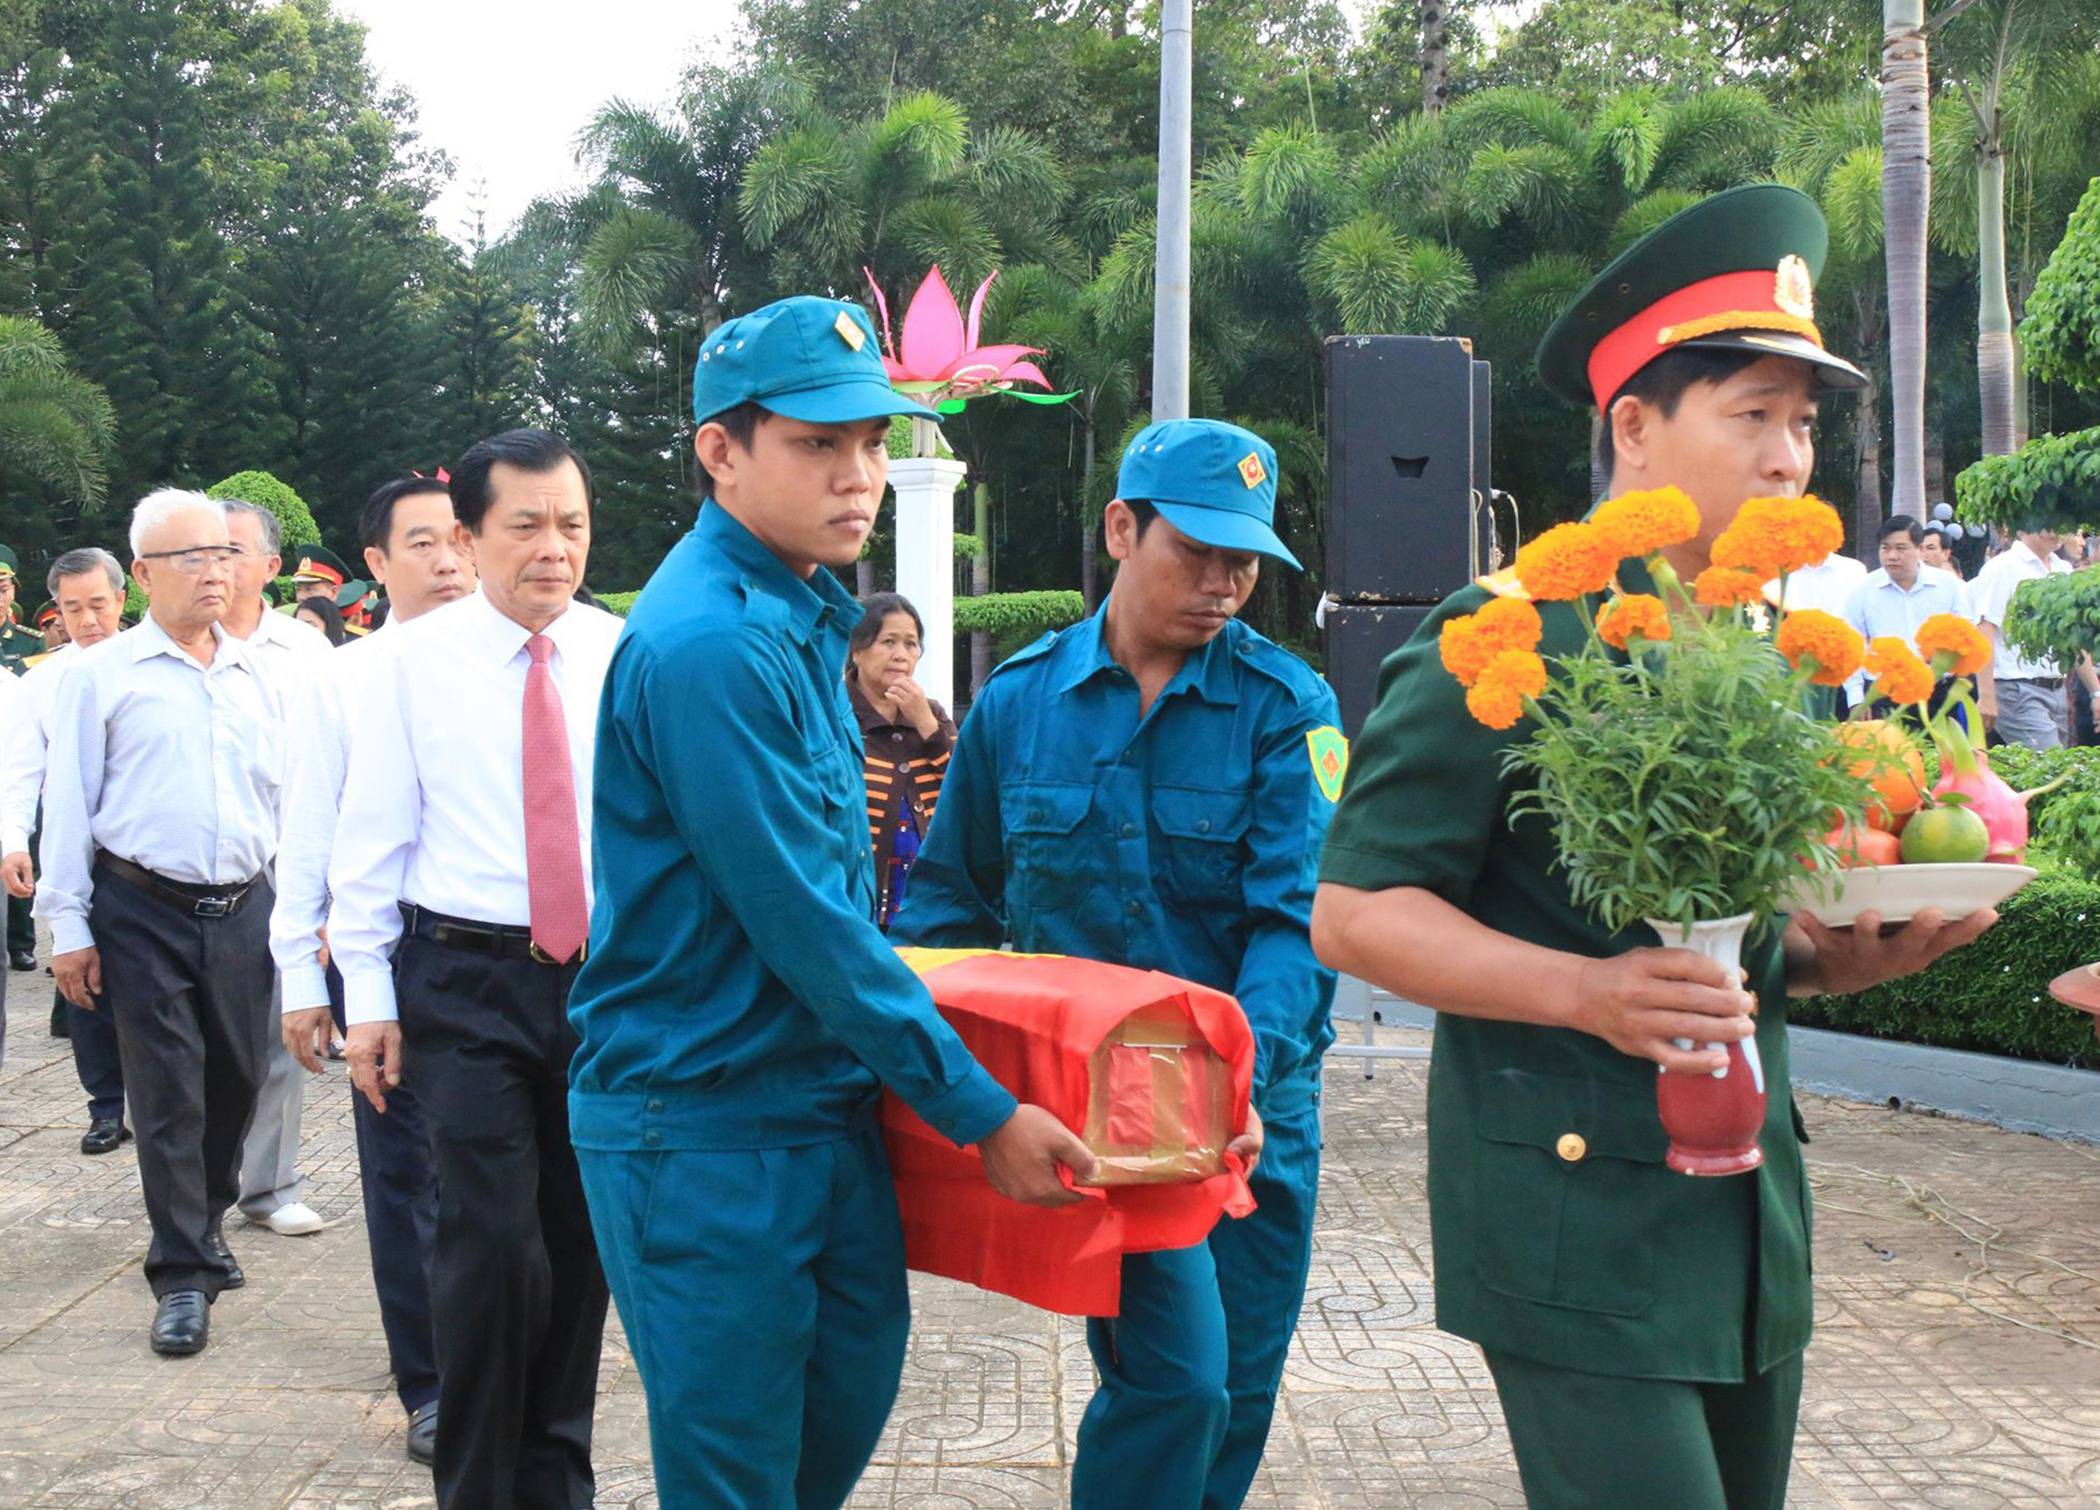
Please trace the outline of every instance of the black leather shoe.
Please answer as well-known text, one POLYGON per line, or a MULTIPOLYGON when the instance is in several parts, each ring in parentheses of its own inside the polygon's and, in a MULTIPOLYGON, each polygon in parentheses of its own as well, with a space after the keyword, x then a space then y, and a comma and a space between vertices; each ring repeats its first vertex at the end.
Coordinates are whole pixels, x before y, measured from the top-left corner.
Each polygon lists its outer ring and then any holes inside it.
POLYGON ((99 1118, 93 1120, 89 1129, 80 1139, 80 1149, 84 1154, 99 1155, 115 1151, 123 1142, 132 1140, 133 1135, 120 1118, 99 1118))
POLYGON ((12 969, 17 972, 28 972, 36 969, 37 961, 34 952, 29 950, 10 951, 10 961, 12 969))
POLYGON ((245 1286, 245 1275, 232 1254, 221 1232, 214 1232, 208 1236, 206 1244, 208 1250, 220 1259, 227 1276, 223 1285, 224 1289, 237 1289, 245 1286))
POLYGON ((209 1329, 209 1301, 202 1291, 185 1289, 170 1292, 160 1298, 151 1331, 151 1347, 157 1353, 170 1356, 188 1356, 201 1352, 207 1344, 209 1329))
POLYGON ((414 1462, 428 1466, 434 1463, 437 1429, 438 1403, 432 1402, 410 1413, 406 1444, 407 1456, 414 1462))

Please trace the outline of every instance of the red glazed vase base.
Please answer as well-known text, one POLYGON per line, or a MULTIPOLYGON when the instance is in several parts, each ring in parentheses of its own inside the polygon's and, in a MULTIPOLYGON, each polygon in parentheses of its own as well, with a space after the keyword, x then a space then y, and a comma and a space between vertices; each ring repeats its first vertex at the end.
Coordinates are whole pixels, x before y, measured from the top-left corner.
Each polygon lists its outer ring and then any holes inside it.
POLYGON ((1748 1149, 1722 1152, 1683 1150, 1673 1145, 1667 1152, 1665 1163, 1669 1169, 1686 1175, 1706 1177, 1735 1175, 1758 1168, 1763 1162, 1762 1149, 1753 1144, 1748 1149))

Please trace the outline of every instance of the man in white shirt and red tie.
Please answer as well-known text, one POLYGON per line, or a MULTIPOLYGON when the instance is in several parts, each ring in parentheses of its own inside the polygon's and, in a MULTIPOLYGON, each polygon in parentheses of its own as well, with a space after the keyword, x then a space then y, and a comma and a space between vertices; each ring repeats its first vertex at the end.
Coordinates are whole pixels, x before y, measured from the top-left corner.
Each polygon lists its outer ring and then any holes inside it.
POLYGON ((442 1510, 549 1510, 590 1504, 595 1489, 588 1451, 607 1293, 569 1135, 566 1075, 577 1040, 565 1008, 587 944, 590 890, 588 817, 598 701, 621 621, 573 599, 590 549, 591 485, 582 457, 547 431, 515 430, 474 445, 453 467, 449 491, 482 591, 390 632, 367 681, 331 862, 331 947, 344 980, 352 1083, 383 1113, 392 1087, 412 1083, 429 1130, 440 1190, 432 1288, 443 1429, 436 1440, 435 1485, 442 1510))
MULTIPOLYGON (((20 677, 21 694, 12 718, 0 720, 0 880, 11 898, 31 899, 35 891, 34 852, 49 743, 59 688, 85 651, 119 633, 126 594, 122 566, 107 550, 89 546, 64 553, 53 561, 45 583, 67 629, 68 642, 34 662, 20 677)), ((79 1081, 88 1098, 89 1125, 78 1145, 85 1155, 112 1153, 132 1136, 124 1124, 124 1083, 115 1029, 108 1011, 85 1011, 59 998, 54 1021, 64 1024, 79 1081)))
MULTIPOLYGON (((474 592, 473 565, 460 546, 448 486, 434 478, 408 477, 383 484, 368 501, 363 522, 366 564, 388 595, 390 615, 380 630, 340 647, 294 695, 291 724, 298 734, 288 747, 271 945, 280 974, 283 1043, 307 1072, 318 1073, 341 1024, 341 976, 328 959, 323 938, 329 907, 327 873, 362 695, 376 655, 400 633, 400 626, 474 592)), ((407 1455, 427 1465, 434 1460, 439 1392, 429 1281, 438 1196, 424 1121, 412 1080, 389 1086, 383 1115, 364 1096, 352 1093, 361 1185, 374 1282, 397 1396, 408 1415, 407 1455)))
POLYGON ((158 1302, 150 1343, 163 1354, 194 1354, 207 1344, 211 1300, 242 1281, 219 1228, 235 1197, 240 1149, 271 1040, 268 866, 276 847, 281 726, 244 643, 220 627, 232 597, 232 547, 221 505, 197 493, 162 489, 139 502, 131 524, 132 572, 151 605, 140 625, 84 652, 60 689, 44 785, 43 869, 36 910, 53 930, 53 975, 69 1002, 113 1013, 137 1141, 140 1176, 152 1234, 144 1272, 158 1302))
MULTIPOLYGON (((245 642, 279 722, 287 748, 305 735, 288 722, 293 696, 299 686, 314 677, 333 649, 323 634, 293 616, 273 611, 263 595, 281 569, 281 526, 275 514, 254 503, 226 500, 229 537, 239 552, 234 561, 234 589, 222 628, 245 642)), ((323 1218, 303 1201, 305 1182, 297 1170, 305 1078, 281 1040, 273 1036, 254 1114, 243 1147, 238 1207, 249 1220, 284 1236, 308 1236, 325 1226, 323 1218)))

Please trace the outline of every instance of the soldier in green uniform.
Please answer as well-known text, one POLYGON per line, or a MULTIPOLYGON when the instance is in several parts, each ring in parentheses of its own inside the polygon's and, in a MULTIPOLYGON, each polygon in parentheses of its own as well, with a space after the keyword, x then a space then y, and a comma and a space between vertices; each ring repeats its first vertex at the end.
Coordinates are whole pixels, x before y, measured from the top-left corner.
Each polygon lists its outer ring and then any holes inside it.
POLYGON ((19 675, 28 656, 42 654, 45 648, 41 634, 18 621, 17 603, 19 561, 15 553, 9 546, 0 545, 0 668, 19 675))
MULTIPOLYGON (((1873 916, 1835 933, 1804 917, 1745 952, 1746 981, 1687 951, 1650 947, 1646 929, 1614 937, 1575 906, 1559 873, 1550 819, 1506 816, 1515 790, 1499 758, 1514 738, 1473 721, 1437 650, 1441 623, 1487 601, 1481 586, 1456 593, 1382 669, 1380 702, 1362 730, 1323 857, 1312 934, 1321 960, 1438 1011, 1429 1093, 1429 1186, 1439 1327, 1480 1344, 1495 1378, 1531 1506, 1738 1510, 1783 1505, 1811 1319, 1810 1200, 1800 1146, 1808 1138, 1788 1085, 1785 1005, 1788 995, 1851 991, 1919 969, 1989 926, 1987 911, 1951 926, 1930 910, 1887 939, 1873 916), (1719 1179, 1670 1173, 1656 1105, 1656 1071, 1701 1073, 1725 1057, 1672 1042, 1728 1043, 1755 1034, 1771 1088, 1760 1170, 1719 1179)), ((1665 554, 1689 581, 1745 498, 1804 492, 1818 397, 1861 384, 1857 369, 1824 351, 1811 304, 1827 233, 1812 200, 1774 184, 1717 194, 1675 216, 1608 266, 1546 335, 1540 373, 1555 393, 1598 408, 1610 495, 1675 484, 1700 507, 1702 533, 1665 554)), ((1545 650, 1577 644, 1576 604, 1544 603, 1545 650)))

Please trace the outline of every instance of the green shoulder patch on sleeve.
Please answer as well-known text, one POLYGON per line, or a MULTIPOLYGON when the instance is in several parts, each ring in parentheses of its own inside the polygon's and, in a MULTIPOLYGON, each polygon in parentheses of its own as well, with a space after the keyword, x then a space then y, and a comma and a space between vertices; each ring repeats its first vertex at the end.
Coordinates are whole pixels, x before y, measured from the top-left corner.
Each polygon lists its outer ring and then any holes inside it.
POLYGON ((1323 794, 1331 803, 1339 801, 1348 769, 1349 749, 1347 740, 1338 729, 1332 726, 1323 726, 1309 731, 1306 737, 1314 774, 1323 794))

